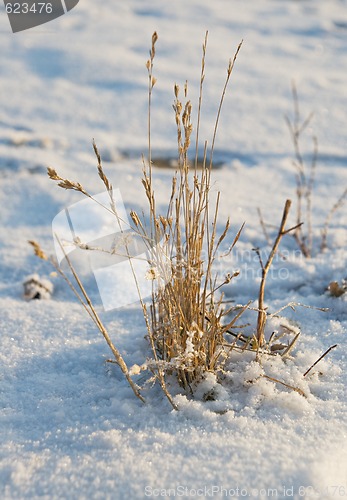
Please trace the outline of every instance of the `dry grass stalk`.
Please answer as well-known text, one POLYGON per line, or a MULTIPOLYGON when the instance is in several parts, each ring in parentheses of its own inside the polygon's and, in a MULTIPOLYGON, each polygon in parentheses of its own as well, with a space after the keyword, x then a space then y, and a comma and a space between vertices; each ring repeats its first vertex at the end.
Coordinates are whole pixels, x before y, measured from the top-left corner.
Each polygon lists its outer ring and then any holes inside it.
POLYGON ((197 123, 196 129, 195 146, 195 159, 194 166, 196 171, 198 167, 199 142, 199 136, 201 117, 202 102, 203 90, 203 85, 205 78, 205 62, 207 45, 208 37, 208 31, 206 31, 204 41, 202 47, 201 73, 200 77, 199 96, 198 104, 197 123))
POLYGON ((345 202, 347 198, 347 188, 346 188, 340 197, 331 209, 328 214, 326 218, 324 226, 322 231, 321 248, 320 248, 322 252, 327 248, 327 237, 330 224, 334 214, 342 207, 345 202))
POLYGON ((262 377, 267 379, 271 381, 282 385, 287 388, 292 390, 300 394, 301 396, 306 397, 305 393, 299 388, 295 387, 277 379, 266 375, 262 375, 262 377))
MULTIPOLYGON (((145 401, 141 394, 138 386, 134 382, 130 376, 128 368, 124 359, 112 341, 107 330, 96 311, 91 300, 88 295, 68 256, 65 252, 64 248, 59 239, 57 239, 69 267, 80 291, 78 291, 66 274, 60 267, 56 261, 52 258, 50 260, 56 270, 64 279, 68 284, 101 333, 106 341, 115 359, 116 364, 119 366, 135 395, 143 402, 145 401)), ((34 248, 35 254, 39 257, 45 260, 49 259, 42 250, 37 242, 33 241, 28 241, 34 248)))
MULTIPOLYGON (((205 78, 205 61, 207 38, 206 32, 203 50, 198 111, 198 123, 195 141, 196 154, 194 172, 190 171, 188 157, 192 136, 192 105, 188 98, 188 85, 184 85, 184 101, 181 100, 179 85, 174 85, 174 102, 173 106, 177 130, 178 168, 172 180, 171 194, 165 216, 157 214, 152 179, 152 167, 149 154, 148 165, 144 167, 143 184, 149 205, 151 226, 150 233, 153 237, 156 245, 156 266, 160 273, 170 261, 170 273, 165 278, 165 286, 157 288, 152 295, 150 328, 148 335, 155 359, 159 359, 166 372, 176 372, 179 381, 186 389, 206 371, 216 371, 224 334, 234 322, 224 325, 222 320, 230 310, 225 311, 222 302, 222 296, 217 296, 217 292, 224 284, 229 283, 233 276, 228 275, 222 284, 217 283, 213 271, 213 265, 219 248, 227 236, 230 222, 228 220, 221 234, 217 236, 217 222, 220 197, 218 192, 211 216, 210 209, 210 185, 213 153, 220 114, 226 90, 240 46, 238 48, 233 61, 229 63, 226 82, 224 86, 216 120, 210 154, 210 163, 206 166, 206 155, 207 147, 205 143, 204 168, 197 174, 197 153, 199 145, 199 130, 203 83, 205 78)), ((153 57, 146 64, 152 82, 153 57)), ((230 246, 233 247, 240 235, 240 231, 230 246)), ((149 106, 151 105, 151 84, 149 90, 149 106)), ((144 233, 148 238, 148 229, 144 233)), ((149 145, 151 135, 149 129, 149 145)))
POLYGON ((257 208, 257 211, 260 224, 266 241, 268 245, 271 245, 271 241, 267 230, 266 225, 263 218, 261 210, 258 206, 257 208))
POLYGON ((222 93, 218 109, 213 135, 211 148, 210 161, 210 167, 212 167, 213 160, 213 156, 215 144, 219 122, 220 117, 222 109, 227 88, 228 88, 230 78, 232 74, 236 60, 243 43, 242 39, 237 48, 233 58, 229 60, 227 71, 227 76, 222 93))
MULTIPOLYGON (((301 121, 298 94, 294 81, 292 87, 294 110, 294 117, 292 122, 287 116, 285 117, 291 136, 294 148, 295 159, 294 164, 296 171, 297 216, 297 222, 298 226, 293 235, 303 255, 308 258, 312 256, 313 246, 312 204, 316 165, 318 156, 318 142, 316 137, 313 137, 313 151, 310 168, 308 173, 301 151, 300 142, 303 133, 313 118, 313 113, 310 113, 305 120, 301 121), (303 227, 298 223, 305 221, 307 226, 307 230, 304 234, 303 227)), ((330 224, 333 216, 343 205, 347 197, 347 189, 345 189, 340 197, 328 213, 322 232, 321 240, 320 251, 324 251, 327 247, 327 236, 330 224)))
MULTIPOLYGON (((156 80, 153 74, 153 66, 155 55, 155 46, 158 39, 158 35, 155 31, 152 36, 152 43, 151 48, 149 53, 151 57, 146 61, 146 66, 148 73, 148 109, 151 110, 152 97, 152 93, 155 83, 156 85, 156 80)), ((152 160, 151 155, 152 157, 151 134, 151 114, 149 111, 148 116, 148 163, 150 166, 150 178, 152 175, 152 169, 151 171, 152 160)))
MULTIPOLYGON (((293 227, 285 231, 285 227, 291 205, 291 200, 286 200, 281 222, 278 233, 269 256, 265 265, 263 263, 259 253, 257 251, 262 270, 262 275, 258 298, 258 309, 257 332, 256 337, 258 346, 261 347, 265 344, 265 338, 264 334, 267 316, 264 300, 265 292, 266 278, 274 257, 277 252, 282 237, 292 231, 296 230, 298 226, 293 227)), ((301 226, 300 222, 299 226, 301 226)))
POLYGON ((293 81, 292 88, 294 111, 294 117, 292 122, 287 115, 285 118, 291 135, 294 148, 295 157, 294 164, 296 172, 297 217, 296 215, 297 227, 293 235, 302 253, 306 257, 311 257, 312 251, 312 198, 318 153, 318 142, 316 137, 313 137, 313 153, 310 167, 308 172, 301 152, 300 141, 303 133, 310 123, 313 117, 313 113, 310 113, 305 120, 301 121, 298 95, 295 83, 293 81), (303 228, 300 222, 305 219, 307 226, 307 231, 303 232, 303 228))
MULTIPOLYGON (((78 293, 75 288, 62 271, 59 271, 87 310, 92 312, 91 317, 101 332, 115 357, 117 363, 120 367, 129 383, 137 396, 143 399, 131 378, 129 372, 122 357, 112 343, 106 329, 98 317, 80 280, 62 246, 60 244, 70 269, 78 286, 86 300, 88 305, 88 309, 80 298, 78 293)), ((163 370, 160 363, 155 349, 154 342, 147 309, 140 291, 139 281, 134 269, 133 260, 134 256, 130 253, 126 238, 123 238, 126 258, 127 257, 131 270, 144 316, 150 341, 156 364, 156 370, 152 370, 160 384, 163 391, 173 408, 178 409, 167 389, 163 370)), ((124 222, 118 214, 115 201, 113 195, 112 185, 104 171, 102 166, 101 157, 94 141, 93 146, 97 161, 97 166, 98 174, 104 185, 110 197, 110 207, 102 205, 102 207, 111 212, 116 218, 120 233, 124 236, 124 222)), ((55 181, 59 181, 58 186, 63 188, 76 190, 80 192, 97 203, 100 203, 92 196, 78 183, 61 178, 53 169, 49 169, 48 174, 51 179, 55 181)), ((147 234, 145 229, 136 213, 132 211, 131 217, 135 225, 134 232, 141 236, 150 251, 153 236, 147 234)), ((151 210, 154 210, 154 195, 151 190, 151 177, 145 177, 143 183, 145 187, 146 193, 149 197, 151 210)), ((79 244, 75 241, 76 245, 87 250, 93 250, 93 248, 87 245, 79 244)), ((152 52, 154 58, 154 49, 152 46, 152 52)), ((159 266, 156 262, 155 266, 159 266)))
POLYGON ((333 349, 337 347, 337 344, 331 346, 313 363, 310 367, 303 375, 303 377, 306 377, 311 370, 333 349))

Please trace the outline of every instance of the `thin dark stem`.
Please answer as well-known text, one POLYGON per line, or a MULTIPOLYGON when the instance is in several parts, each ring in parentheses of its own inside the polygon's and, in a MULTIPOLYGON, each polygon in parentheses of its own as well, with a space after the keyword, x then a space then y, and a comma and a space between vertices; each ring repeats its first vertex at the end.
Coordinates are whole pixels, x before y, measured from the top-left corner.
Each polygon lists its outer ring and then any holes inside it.
POLYGON ((331 350, 337 347, 337 344, 331 346, 316 360, 304 374, 303 377, 304 377, 311 371, 313 367, 319 363, 331 350))
POLYGON ((291 200, 287 200, 284 209, 282 219, 278 233, 275 241, 265 266, 262 265, 262 277, 259 292, 258 302, 258 306, 259 312, 258 311, 257 332, 257 341, 259 346, 262 346, 264 343, 264 335, 266 320, 266 311, 264 306, 264 302, 265 288, 267 275, 279 246, 281 240, 284 235, 288 232, 284 229, 288 217, 291 204, 291 200))

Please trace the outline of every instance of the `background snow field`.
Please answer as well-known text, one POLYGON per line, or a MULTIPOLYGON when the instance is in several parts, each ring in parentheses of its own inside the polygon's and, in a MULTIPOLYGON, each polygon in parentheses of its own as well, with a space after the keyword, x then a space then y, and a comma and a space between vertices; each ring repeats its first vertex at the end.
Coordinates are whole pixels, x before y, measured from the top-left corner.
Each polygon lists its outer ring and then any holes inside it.
MULTIPOLYGON (((12 35, 4 7, 0 7, 0 419, 0 499, 67 498, 119 499, 173 496, 191 497, 300 498, 345 498, 347 494, 347 375, 346 370, 347 294, 335 299, 327 291, 328 283, 346 278, 347 205, 335 213, 328 236, 328 250, 319 254, 320 233, 327 213, 347 186, 346 112, 347 108, 347 0, 183 1, 172 2, 129 0, 125 2, 83 0, 67 15, 34 29, 12 35), (224 262, 223 272, 242 271, 227 289, 227 297, 241 304, 257 299, 260 265, 252 249, 258 246, 264 256, 270 249, 260 228, 257 210, 260 206, 270 237, 274 239, 286 198, 294 200, 289 224, 295 225, 295 171, 292 164, 293 148, 283 115, 293 116, 291 82, 295 79, 303 117, 315 112, 302 145, 304 157, 310 163, 312 134, 318 137, 319 149, 313 205, 314 251, 311 260, 301 257, 291 236, 284 237, 280 248, 288 259, 276 258, 269 276, 265 299, 270 313, 293 301, 313 307, 288 309, 268 324, 273 331, 285 324, 301 330, 301 336, 288 363, 274 357, 258 366, 249 356, 232 355, 224 385, 217 387, 211 374, 201 384, 193 401, 172 387, 180 411, 174 412, 157 387, 145 389, 146 406, 137 399, 116 367, 105 362, 111 352, 62 279, 50 276, 51 267, 35 258, 26 240, 37 240, 49 253, 54 251, 50 223, 61 210, 81 199, 78 193, 60 189, 46 176, 46 166, 54 167, 61 176, 81 182, 91 193, 101 193, 92 146, 94 137, 103 158, 105 171, 122 195, 127 211, 145 209, 141 183, 141 153, 147 150, 147 75, 145 64, 153 31, 158 33, 152 115, 153 153, 159 158, 174 158, 176 146, 172 85, 188 80, 190 97, 196 110, 203 38, 209 29, 201 138, 210 141, 229 58, 233 56, 239 42, 244 40, 226 97, 216 145, 216 159, 223 164, 213 172, 213 191, 221 190, 220 229, 230 214, 234 235, 243 222, 247 223, 233 255, 224 262), (55 288, 51 300, 23 300, 23 280, 34 272, 51 280, 55 288), (301 389, 306 397, 259 376, 265 373, 301 389), (328 347, 338 344, 305 378, 301 376, 328 347), (216 397, 204 401, 211 390, 216 397), (325 313, 313 308, 330 308, 325 313)), ((129 366, 142 363, 148 351, 141 309, 137 304, 103 313, 97 289, 89 276, 91 293, 111 334, 129 366)), ((167 203, 172 170, 155 169, 156 194, 160 207, 167 203)), ((249 311, 246 320, 255 324, 255 312, 249 311)))

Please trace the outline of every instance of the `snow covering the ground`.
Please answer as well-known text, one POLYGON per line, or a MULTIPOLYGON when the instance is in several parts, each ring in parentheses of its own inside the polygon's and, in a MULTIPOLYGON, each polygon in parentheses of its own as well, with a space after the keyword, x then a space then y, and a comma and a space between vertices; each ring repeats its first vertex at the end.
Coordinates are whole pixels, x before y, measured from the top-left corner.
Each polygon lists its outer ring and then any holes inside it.
MULTIPOLYGON (((217 0, 207 3, 196 0, 171 2, 130 0, 123 2, 84 0, 66 15, 46 25, 13 35, 2 6, 0 12, 0 232, 0 322, 1 326, 0 373, 0 495, 2 499, 39 498, 142 498, 153 497, 338 498, 347 496, 347 376, 346 372, 347 294, 335 299, 327 293, 328 283, 346 278, 346 205, 335 213, 328 237, 328 250, 318 253, 320 233, 327 213, 347 186, 346 112, 347 106, 347 0, 314 1, 264 0, 249 2, 217 0), (141 152, 147 152, 147 77, 145 65, 153 31, 159 32, 154 73, 158 80, 153 97, 153 149, 158 156, 172 156, 176 146, 172 88, 175 81, 182 86, 188 78, 192 103, 197 101, 202 42, 207 28, 209 32, 201 137, 210 140, 227 64, 240 40, 244 40, 224 106, 216 147, 216 155, 224 164, 214 172, 214 189, 222 192, 220 226, 230 214, 234 234, 244 220, 247 224, 233 255, 225 263, 225 271, 241 270, 240 277, 230 285, 227 295, 238 303, 256 300, 260 266, 252 248, 270 251, 259 225, 257 206, 270 226, 269 235, 274 239, 286 198, 295 199, 295 176, 292 164, 293 149, 283 116, 292 114, 291 81, 296 81, 303 115, 315 111, 307 134, 318 136, 319 149, 313 210, 315 252, 310 260, 299 255, 292 237, 284 237, 280 248, 289 258, 275 260, 266 291, 266 301, 271 313, 292 301, 313 307, 282 311, 283 318, 270 320, 269 329, 278 329, 282 323, 293 325, 302 332, 291 361, 284 363, 278 358, 265 359, 262 367, 247 357, 233 356, 225 385, 216 387, 212 374, 199 386, 194 402, 181 393, 175 396, 181 411, 174 412, 157 387, 145 390, 146 406, 136 399, 118 369, 104 362, 111 355, 106 344, 63 281, 51 275, 51 267, 35 258, 26 240, 35 239, 46 249, 53 252, 51 224, 57 213, 80 199, 78 193, 60 190, 46 176, 46 166, 53 166, 63 176, 81 182, 91 193, 103 191, 97 179, 91 139, 95 138, 114 186, 120 189, 127 209, 141 209, 141 152), (23 300, 23 281, 34 272, 54 283, 52 300, 23 300), (263 373, 284 380, 304 391, 306 397, 259 376, 263 373), (329 346, 339 344, 305 379, 301 376, 329 346), (218 391, 214 401, 202 401, 210 390, 218 391), (312 308, 330 308, 327 313, 312 308)), ((142 314, 137 304, 103 314, 96 287, 91 292, 114 339, 129 365, 142 362, 148 351, 142 314)), ((158 201, 165 206, 170 186, 170 169, 155 170, 158 201)), ((303 144, 305 158, 310 158, 312 146, 309 140, 303 144)), ((254 312, 246 318, 255 322, 254 312)), ((290 223, 296 223, 293 209, 290 223)))

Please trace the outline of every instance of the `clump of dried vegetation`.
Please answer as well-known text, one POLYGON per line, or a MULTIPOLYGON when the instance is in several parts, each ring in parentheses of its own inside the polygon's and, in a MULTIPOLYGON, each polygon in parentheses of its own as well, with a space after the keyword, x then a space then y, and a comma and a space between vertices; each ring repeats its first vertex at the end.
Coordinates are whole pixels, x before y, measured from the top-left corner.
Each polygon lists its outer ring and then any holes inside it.
MULTIPOLYGON (((296 218, 297 226, 293 234, 299 248, 303 256, 307 258, 312 257, 314 250, 312 212, 312 202, 313 198, 316 168, 318 156, 318 142, 317 137, 312 136, 313 150, 311 160, 309 165, 306 164, 301 146, 301 141, 304 133, 310 124, 314 115, 312 111, 304 120, 301 117, 298 94, 294 81, 292 84, 293 108, 293 117, 292 121, 287 115, 285 118, 291 137, 294 150, 294 158, 293 163, 296 174, 296 218), (301 222, 305 222, 304 226, 301 222)), ((329 229, 333 216, 343 205, 347 197, 347 187, 344 190, 327 214, 321 234, 321 240, 315 253, 322 252, 327 249, 327 238, 329 229)))
MULTIPOLYGON (((232 251, 241 234, 243 226, 230 239, 230 220, 226 221, 222 230, 218 233, 219 192, 212 203, 211 190, 211 177, 213 166, 213 156, 219 121, 225 95, 242 42, 227 66, 227 74, 218 108, 210 148, 205 141, 202 165, 198 155, 200 144, 199 132, 204 81, 207 32, 203 45, 200 86, 195 135, 193 135, 192 114, 192 105, 188 97, 188 85, 184 85, 183 92, 178 85, 174 85, 174 116, 177 128, 178 163, 172 179, 171 193, 165 213, 158 213, 153 182, 151 131, 151 112, 152 94, 156 81, 153 70, 158 35, 154 32, 147 67, 148 74, 148 154, 143 159, 143 171, 142 182, 148 203, 148 217, 146 222, 135 210, 130 213, 132 224, 131 229, 144 243, 148 250, 148 274, 153 283, 152 295, 149 301, 142 297, 133 263, 134 257, 125 237, 122 252, 128 259, 138 291, 152 357, 145 360, 141 366, 128 367, 124 358, 112 341, 109 333, 90 299, 61 242, 60 246, 72 275, 71 279, 60 267, 54 258, 49 258, 59 273, 67 282, 105 339, 113 355, 112 361, 119 366, 137 397, 144 401, 142 390, 132 378, 146 369, 150 374, 150 379, 158 382, 173 408, 178 409, 168 387, 168 376, 175 375, 180 385, 188 392, 193 392, 193 384, 200 380, 206 372, 219 373, 233 350, 254 352, 257 360, 261 354, 288 356, 297 341, 299 334, 295 335, 294 339, 285 343, 274 334, 270 339, 265 339, 265 329, 268 316, 264 300, 267 275, 283 236, 293 231, 302 250, 306 252, 306 241, 300 232, 301 224, 299 220, 294 228, 285 228, 291 204, 290 200, 286 201, 279 229, 267 261, 263 263, 259 254, 262 276, 258 297, 258 306, 255 310, 258 316, 253 335, 247 337, 238 325, 238 321, 251 304, 227 307, 223 300, 223 286, 230 283, 238 272, 229 272, 221 281, 214 267, 216 259, 220 258, 222 243, 229 242, 226 255, 232 251), (188 153, 192 144, 195 149, 195 163, 188 162, 188 153)), ((124 223, 117 212, 112 185, 104 170, 98 149, 94 143, 98 174, 109 196, 110 204, 104 208, 114 214, 121 233, 125 231, 124 223)), ((77 191, 89 198, 94 198, 81 184, 62 178, 54 169, 48 168, 48 176, 62 188, 77 191)), ((308 186, 304 185, 300 156, 298 151, 297 158, 301 174, 298 195, 300 204, 304 193, 310 207, 309 193, 313 183, 312 173, 308 186)), ((37 243, 32 241, 36 255, 44 259, 48 258, 37 243)), ((292 136, 297 140, 303 127, 295 125, 292 136)), ((299 203, 298 218, 302 215, 299 203)))

